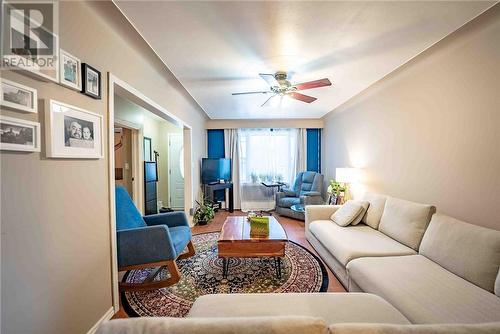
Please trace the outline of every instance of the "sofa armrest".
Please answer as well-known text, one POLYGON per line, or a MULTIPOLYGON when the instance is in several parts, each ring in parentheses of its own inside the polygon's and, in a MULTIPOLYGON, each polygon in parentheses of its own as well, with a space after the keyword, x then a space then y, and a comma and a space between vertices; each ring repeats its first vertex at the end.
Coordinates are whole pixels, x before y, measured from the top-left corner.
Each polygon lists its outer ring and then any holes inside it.
POLYGON ((168 228, 164 225, 152 226, 137 228, 121 230, 117 232, 117 243, 118 263, 119 267, 123 267, 142 264, 162 261, 175 259, 177 256, 168 228))
POLYGON ((276 203, 281 199, 285 197, 286 197, 284 192, 276 192, 276 203))
POLYGON ((305 192, 302 192, 302 196, 321 196, 321 193, 317 191, 309 191, 305 192))
POLYGON ((176 212, 161 213, 152 215, 144 216, 144 220, 148 226, 166 225, 169 227, 185 226, 190 227, 185 213, 180 211, 176 212))
POLYGON ((307 205, 305 208, 305 229, 308 230, 309 224, 314 221, 321 220, 330 220, 330 216, 342 206, 339 205, 307 205))
POLYGON ((304 192, 300 197, 300 203, 304 205, 304 206, 311 205, 320 205, 324 204, 324 202, 323 198, 319 192, 312 191, 310 192, 304 192))
POLYGON ((282 192, 284 193, 285 197, 297 197, 297 192, 294 190, 287 188, 282 188, 282 192))

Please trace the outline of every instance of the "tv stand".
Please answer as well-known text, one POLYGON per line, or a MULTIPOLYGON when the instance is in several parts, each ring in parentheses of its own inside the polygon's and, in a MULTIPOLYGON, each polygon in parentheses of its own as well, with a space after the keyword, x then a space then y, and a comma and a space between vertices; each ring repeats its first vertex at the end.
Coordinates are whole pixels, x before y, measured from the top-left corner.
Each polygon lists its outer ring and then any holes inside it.
POLYGON ((229 189, 229 212, 233 213, 234 209, 234 202, 233 183, 231 182, 226 182, 228 183, 223 183, 207 184, 203 185, 203 192, 206 198, 212 202, 214 202, 214 191, 224 189, 229 189))

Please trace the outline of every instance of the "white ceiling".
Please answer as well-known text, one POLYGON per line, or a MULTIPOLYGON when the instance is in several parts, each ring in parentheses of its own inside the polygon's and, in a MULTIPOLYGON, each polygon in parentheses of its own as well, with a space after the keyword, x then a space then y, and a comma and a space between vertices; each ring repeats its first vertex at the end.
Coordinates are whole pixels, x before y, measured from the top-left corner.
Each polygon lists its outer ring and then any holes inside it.
POLYGON ((320 118, 461 26, 494 4, 494 2, 429 2, 425 1, 415 2, 180 2, 118 1, 117 5, 211 119, 320 118), (328 77, 334 86, 302 91, 319 99, 310 104, 288 99, 260 108, 267 97, 262 95, 231 96, 232 92, 268 90, 267 84, 257 76, 259 72, 271 73, 280 70, 293 72, 292 82, 302 82, 328 77))

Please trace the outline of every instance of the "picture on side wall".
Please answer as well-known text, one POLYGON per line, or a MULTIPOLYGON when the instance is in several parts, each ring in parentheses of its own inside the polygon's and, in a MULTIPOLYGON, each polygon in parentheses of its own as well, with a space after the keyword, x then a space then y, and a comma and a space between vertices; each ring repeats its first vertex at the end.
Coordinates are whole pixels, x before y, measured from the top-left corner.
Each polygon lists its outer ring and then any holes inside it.
POLYGON ((59 60, 60 68, 60 83, 68 87, 79 91, 82 89, 81 78, 81 61, 76 57, 61 49, 60 50, 60 62, 59 60))
POLYGON ((0 150, 17 151, 40 152, 40 123, 23 120, 4 116, 0 116, 0 150))
POLYGON ((19 111, 34 113, 37 113, 37 90, 21 84, 8 80, 1 78, 0 81, 0 104, 5 107, 19 111))
POLYGON ((104 147, 103 146, 103 116, 77 107, 53 100, 49 100, 46 107, 48 111, 46 114, 46 149, 48 157, 57 158, 103 158, 104 147))
POLYGON ((85 120, 73 117, 68 116, 64 116, 65 134, 65 146, 70 147, 77 147, 94 148, 94 141, 93 137, 94 129, 93 123, 85 120))
POLYGON ((96 99, 101 99, 101 73, 94 68, 84 62, 82 65, 82 93, 87 95, 96 99))

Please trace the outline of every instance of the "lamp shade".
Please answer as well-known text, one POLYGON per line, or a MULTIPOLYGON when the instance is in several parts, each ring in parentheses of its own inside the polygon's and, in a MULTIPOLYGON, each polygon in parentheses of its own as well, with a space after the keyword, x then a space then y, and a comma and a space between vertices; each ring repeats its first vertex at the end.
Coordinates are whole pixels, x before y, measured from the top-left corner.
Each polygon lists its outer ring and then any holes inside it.
POLYGON ((336 175, 335 179, 337 182, 346 183, 353 183, 359 181, 359 170, 355 168, 336 168, 336 175))

